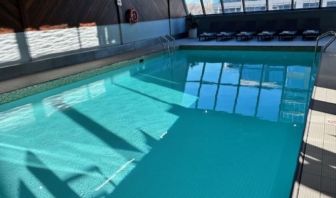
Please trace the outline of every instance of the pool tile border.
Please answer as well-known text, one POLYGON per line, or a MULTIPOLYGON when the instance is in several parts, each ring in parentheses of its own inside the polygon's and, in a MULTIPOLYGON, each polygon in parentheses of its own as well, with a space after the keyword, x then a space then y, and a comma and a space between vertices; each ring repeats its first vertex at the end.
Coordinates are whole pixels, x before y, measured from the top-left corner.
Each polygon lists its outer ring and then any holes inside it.
POLYGON ((16 101, 17 100, 37 94, 45 91, 76 82, 102 74, 108 72, 127 66, 128 64, 132 64, 136 63, 139 59, 143 59, 152 58, 165 54, 165 52, 159 51, 132 58, 128 60, 124 60, 97 68, 81 72, 75 74, 71 74, 63 77, 40 83, 8 92, 0 94, 0 105, 16 101))
MULTIPOLYGON (((286 51, 315 51, 315 47, 313 46, 271 46, 251 45, 247 46, 231 45, 194 45, 182 44, 181 46, 180 44, 180 49, 186 50, 190 49, 195 50, 244 50, 263 51, 267 50, 286 51)), ((317 49, 317 52, 320 52, 321 48, 320 45, 317 49)))

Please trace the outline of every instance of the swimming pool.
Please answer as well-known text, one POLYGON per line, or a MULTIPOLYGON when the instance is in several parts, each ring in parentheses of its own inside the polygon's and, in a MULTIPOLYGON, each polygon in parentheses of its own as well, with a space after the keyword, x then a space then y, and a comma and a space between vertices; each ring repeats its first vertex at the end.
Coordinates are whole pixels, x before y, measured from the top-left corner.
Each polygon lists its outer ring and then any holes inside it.
POLYGON ((123 198, 234 197, 288 197, 291 193, 299 151, 304 129, 307 110, 316 73, 316 68, 312 66, 314 54, 309 52, 261 51, 239 51, 181 50, 170 56, 165 54, 147 58, 142 62, 135 61, 121 68, 0 106, 0 197, 112 197, 123 198))

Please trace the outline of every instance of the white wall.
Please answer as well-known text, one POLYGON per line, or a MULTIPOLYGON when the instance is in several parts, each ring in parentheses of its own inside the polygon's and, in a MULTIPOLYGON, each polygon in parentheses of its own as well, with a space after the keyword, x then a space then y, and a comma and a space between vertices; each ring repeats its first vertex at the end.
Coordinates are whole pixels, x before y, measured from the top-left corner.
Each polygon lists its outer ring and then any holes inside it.
POLYGON ((119 45, 120 43, 119 32, 118 25, 110 25, 106 26, 102 26, 96 27, 97 26, 88 27, 72 28, 52 30, 40 31, 32 31, 26 33, 26 37, 28 42, 30 53, 32 58, 37 58, 45 56, 54 54, 58 54, 66 52, 72 52, 78 50, 93 48, 101 46, 112 45, 119 45))
POLYGON ((166 20, 159 20, 153 21, 141 22, 134 24, 122 24, 122 31, 123 39, 124 43, 129 43, 134 41, 147 39, 169 34, 169 21, 165 19, 166 20))
POLYGON ((13 33, 9 33, 7 34, 1 34, 0 37, 0 64, 8 62, 12 62, 19 61, 20 59, 20 55, 17 41, 16 36, 17 35, 13 33))
MULTIPOLYGON (((125 43, 152 38, 153 38, 165 35, 170 34, 169 25, 169 21, 168 19, 165 19, 161 20, 157 20, 153 21, 141 22, 134 24, 122 24, 122 28, 123 42, 125 43)), ((182 33, 186 31, 185 28, 185 18, 183 17, 184 18, 172 19, 171 20, 171 24, 172 34, 174 35, 182 33)))
POLYGON ((186 20, 183 16, 183 18, 179 18, 171 19, 171 24, 172 34, 175 35, 183 33, 187 31, 186 28, 186 20))

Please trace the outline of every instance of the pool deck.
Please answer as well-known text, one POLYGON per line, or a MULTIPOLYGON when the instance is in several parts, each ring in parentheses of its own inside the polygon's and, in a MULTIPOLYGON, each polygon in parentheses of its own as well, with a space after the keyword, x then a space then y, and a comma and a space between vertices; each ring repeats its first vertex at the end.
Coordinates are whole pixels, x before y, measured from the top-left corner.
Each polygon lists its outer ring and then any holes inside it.
MULTIPOLYGON (((300 165, 298 169, 297 179, 294 185, 292 197, 307 198, 332 197, 336 197, 336 46, 331 46, 327 53, 323 54, 321 61, 320 70, 317 80, 314 87, 313 97, 308 114, 308 119, 304 136, 302 149, 300 155, 300 165)), ((0 94, 37 84, 93 69, 99 68, 105 65, 142 56, 148 54, 163 51, 162 47, 158 46, 150 49, 139 49, 133 52, 121 55, 114 56, 110 58, 95 61, 63 68, 47 71, 0 82, 0 94)), ((239 46, 250 47, 294 47, 301 46, 314 47, 315 41, 303 41, 299 38, 293 41, 276 41, 262 42, 254 40, 245 42, 229 41, 220 42, 212 41, 199 42, 197 39, 181 39, 176 41, 176 46, 212 46, 235 47, 239 46)))
POLYGON ((306 127, 300 159, 301 167, 299 168, 297 180, 294 186, 293 193, 293 197, 306 198, 317 198, 336 197, 336 45, 332 45, 327 52, 323 54, 320 65, 320 69, 317 80, 315 84, 306 127))

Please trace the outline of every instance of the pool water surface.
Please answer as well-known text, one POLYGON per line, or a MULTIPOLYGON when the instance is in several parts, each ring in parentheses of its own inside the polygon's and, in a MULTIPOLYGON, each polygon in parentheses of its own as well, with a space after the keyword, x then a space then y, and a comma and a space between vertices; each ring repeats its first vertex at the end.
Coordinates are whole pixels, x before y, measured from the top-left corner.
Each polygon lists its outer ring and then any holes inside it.
POLYGON ((180 198, 257 197, 289 197, 291 192, 304 129, 306 116, 317 69, 311 65, 315 54, 308 52, 265 51, 236 51, 186 50, 176 52, 173 56, 166 55, 154 56, 146 59, 106 73, 0 106, 0 197, 102 197, 125 198, 180 198))

